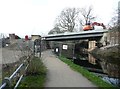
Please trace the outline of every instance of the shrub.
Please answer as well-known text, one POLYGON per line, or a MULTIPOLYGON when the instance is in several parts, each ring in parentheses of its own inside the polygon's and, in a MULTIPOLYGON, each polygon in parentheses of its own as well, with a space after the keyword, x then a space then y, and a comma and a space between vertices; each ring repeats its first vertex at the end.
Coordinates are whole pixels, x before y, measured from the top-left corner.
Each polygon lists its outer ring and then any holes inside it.
POLYGON ((26 71, 26 75, 37 75, 41 74, 46 73, 46 71, 45 73, 46 69, 42 62, 41 62, 40 58, 36 57, 34 57, 30 62, 27 70, 26 71))
POLYGON ((43 89, 46 79, 46 75, 47 69, 46 68, 40 59, 41 58, 35 57, 33 57, 31 61, 29 63, 28 69, 26 71, 26 75, 23 79, 21 83, 18 88, 19 89, 23 88, 34 89, 32 88, 39 89, 43 89))

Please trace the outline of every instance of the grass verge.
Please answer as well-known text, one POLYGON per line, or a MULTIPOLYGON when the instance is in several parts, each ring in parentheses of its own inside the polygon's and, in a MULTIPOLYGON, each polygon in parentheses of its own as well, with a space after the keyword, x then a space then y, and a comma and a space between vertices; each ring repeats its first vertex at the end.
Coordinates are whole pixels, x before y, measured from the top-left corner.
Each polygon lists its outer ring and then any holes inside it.
POLYGON ((108 83, 104 81, 100 78, 95 75, 84 68, 80 66, 75 64, 70 60, 62 56, 58 56, 60 57, 58 58, 67 64, 74 70, 80 73, 93 83, 101 89, 117 89, 117 87, 115 87, 108 83))
POLYGON ((46 76, 44 74, 42 75, 30 76, 31 75, 24 77, 24 78, 22 82, 19 87, 19 88, 23 88, 27 87, 32 88, 43 88, 44 87, 45 79, 46 76))
POLYGON ((25 87, 34 88, 38 88, 42 89, 44 86, 44 85, 46 78, 46 68, 40 59, 41 58, 34 57, 31 61, 26 72, 26 75, 23 79, 19 87, 25 87))

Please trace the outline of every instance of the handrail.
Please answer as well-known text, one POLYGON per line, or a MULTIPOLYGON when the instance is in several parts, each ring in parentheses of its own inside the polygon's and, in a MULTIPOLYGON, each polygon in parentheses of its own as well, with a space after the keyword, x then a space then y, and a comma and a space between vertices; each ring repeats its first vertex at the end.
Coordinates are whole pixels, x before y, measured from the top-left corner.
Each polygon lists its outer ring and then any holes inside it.
POLYGON ((8 83, 3 83, 0 87, 0 89, 4 88, 7 84, 8 83))
POLYGON ((23 77, 23 76, 22 74, 15 86, 14 89, 16 89, 18 86, 23 77))
MULTIPOLYGON (((13 77, 17 74, 24 65, 24 63, 20 64, 18 68, 14 71, 10 77, 5 77, 3 81, 3 83, 0 87, 0 89, 2 89, 6 87, 11 87, 11 81, 13 77)), ((14 89, 16 89, 21 81, 23 77, 24 74, 22 74, 19 78, 19 79, 14 87, 14 89)), ((26 71, 29 65, 28 63, 24 69, 26 71)), ((30 57, 26 58, 29 59, 29 58, 30 57)))
POLYGON ((16 89, 21 81, 24 75, 24 74, 28 67, 29 66, 29 61, 32 61, 28 59, 35 53, 33 52, 34 50, 31 47, 29 51, 30 51, 30 53, 28 52, 29 54, 27 56, 26 60, 28 60, 28 61, 24 61, 24 62, 20 64, 14 72, 12 73, 12 75, 10 75, 10 77, 6 77, 3 79, 3 81, 2 81, 2 85, 0 85, 0 89, 3 89, 7 87, 7 88, 11 88, 11 86, 14 87, 14 89, 16 89), (17 78, 19 78, 16 83, 15 86, 12 86, 12 80, 15 78, 16 74, 18 74, 18 77, 17 78), (21 69, 23 69, 24 72, 23 73, 21 73, 22 72, 21 69), (25 63, 25 62, 27 62, 25 63), (27 64, 26 64, 27 63, 27 64), (23 68, 24 67, 24 68, 23 68), (20 75, 19 74, 20 74, 20 75))
POLYGON ((23 62, 16 70, 9 78, 12 79, 15 75, 20 69, 23 65, 23 62))

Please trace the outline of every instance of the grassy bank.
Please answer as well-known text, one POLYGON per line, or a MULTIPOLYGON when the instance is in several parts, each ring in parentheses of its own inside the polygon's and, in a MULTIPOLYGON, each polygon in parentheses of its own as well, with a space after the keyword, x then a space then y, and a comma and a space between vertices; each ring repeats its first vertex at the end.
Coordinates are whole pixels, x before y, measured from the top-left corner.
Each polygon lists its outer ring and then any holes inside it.
POLYGON ((46 76, 44 74, 40 74, 42 75, 30 76, 31 75, 24 77, 24 78, 20 86, 18 87, 20 88, 24 88, 24 87, 28 88, 26 87, 33 88, 43 88, 44 87, 45 79, 46 76))
POLYGON ((40 59, 41 58, 34 57, 31 61, 29 66, 28 67, 27 72, 26 70, 26 75, 23 79, 19 87, 24 87, 35 88, 39 89, 38 88, 42 89, 44 86, 44 85, 46 78, 46 68, 40 59))
POLYGON ((66 63, 67 64, 74 70, 80 73, 84 76, 89 80, 99 87, 101 89, 108 89, 106 88, 110 89, 108 88, 115 89, 117 88, 111 85, 112 84, 107 83, 100 78, 96 76, 92 73, 82 67, 80 67, 80 66, 75 64, 70 60, 64 57, 60 56, 59 55, 59 59, 66 63))

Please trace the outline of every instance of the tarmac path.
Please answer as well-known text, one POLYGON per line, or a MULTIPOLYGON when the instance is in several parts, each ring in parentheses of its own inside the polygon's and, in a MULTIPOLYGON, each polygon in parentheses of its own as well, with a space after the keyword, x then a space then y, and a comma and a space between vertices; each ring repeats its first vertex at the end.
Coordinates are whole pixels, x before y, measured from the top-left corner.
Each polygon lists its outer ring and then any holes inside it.
POLYGON ((98 87, 93 84, 87 79, 79 73, 72 70, 72 68, 71 70, 69 66, 57 58, 52 52, 52 50, 48 50, 43 52, 42 53, 42 60, 45 65, 46 66, 48 71, 47 74, 47 78, 46 82, 45 87, 92 87, 92 89, 93 89, 94 86, 94 88, 98 87))

